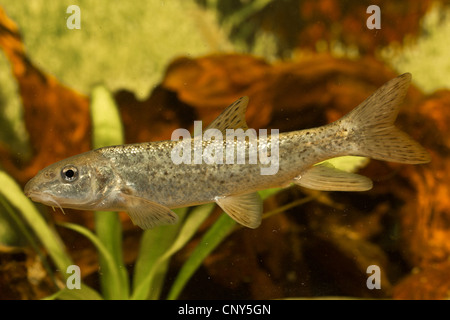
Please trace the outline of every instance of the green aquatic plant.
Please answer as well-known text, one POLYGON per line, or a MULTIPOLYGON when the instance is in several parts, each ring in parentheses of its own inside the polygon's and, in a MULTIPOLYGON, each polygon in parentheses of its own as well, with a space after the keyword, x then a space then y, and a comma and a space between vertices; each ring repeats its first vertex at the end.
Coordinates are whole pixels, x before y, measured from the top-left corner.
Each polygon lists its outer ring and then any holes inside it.
MULTIPOLYGON (((124 299, 128 297, 129 291, 128 278, 127 271, 123 263, 122 244, 122 236, 121 223, 117 212, 103 212, 95 212, 95 228, 98 239, 92 234, 88 235, 100 252, 104 252, 100 256, 100 267, 101 272, 100 280, 104 297, 108 299, 124 299)), ((110 145, 118 145, 124 143, 124 135, 123 128, 118 109, 109 91, 104 86, 100 85, 92 89, 91 100, 91 114, 93 129, 93 147, 98 148, 110 145)))
MULTIPOLYGON (((54 228, 50 226, 30 200, 24 195, 22 190, 18 184, 5 172, 0 170, 0 199, 0 203, 18 228, 23 236, 40 257, 45 268, 52 279, 56 289, 61 286, 59 279, 52 270, 44 252, 39 245, 44 247, 57 269, 61 271, 60 276, 64 281, 68 279, 68 275, 65 271, 73 263, 70 257, 65 250, 63 242, 54 228)), ((68 293, 71 298, 90 299, 97 299, 101 297, 92 289, 84 284, 80 290, 71 291, 62 289, 58 294, 59 298, 64 298, 68 293)))

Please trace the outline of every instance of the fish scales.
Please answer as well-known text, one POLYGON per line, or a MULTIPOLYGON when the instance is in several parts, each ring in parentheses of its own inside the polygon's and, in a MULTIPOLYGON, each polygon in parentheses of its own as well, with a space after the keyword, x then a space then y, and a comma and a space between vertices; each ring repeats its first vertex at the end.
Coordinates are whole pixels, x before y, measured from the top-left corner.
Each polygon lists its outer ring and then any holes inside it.
POLYGON ((321 161, 344 155, 362 156, 384 161, 390 161, 408 164, 418 164, 430 162, 430 155, 420 145, 393 125, 411 80, 411 75, 406 73, 388 82, 343 118, 321 127, 277 134, 255 136, 234 137, 230 140, 216 138, 220 135, 228 137, 228 131, 251 133, 245 121, 245 114, 248 98, 242 97, 232 104, 200 134, 194 130, 194 137, 185 138, 185 133, 180 131, 181 136, 173 136, 172 140, 106 147, 84 153, 58 162, 40 171, 25 187, 25 194, 35 201, 54 206, 84 210, 115 210, 126 211, 134 223, 145 229, 164 224, 176 223, 177 217, 172 208, 215 202, 233 219, 245 226, 255 228, 261 224, 262 204, 257 191, 269 188, 284 187, 294 184, 313 189, 327 191, 366 191, 372 187, 372 181, 366 177, 353 173, 341 171, 321 161), (238 161, 238 150, 244 150, 243 164, 238 161))
MULTIPOLYGON (((311 129, 279 134, 279 153, 288 155, 279 159, 279 169, 276 175, 263 175, 259 174, 261 167, 267 167, 257 157, 257 163, 233 164, 226 164, 225 154, 222 160, 223 164, 173 164, 170 155, 167 151, 172 149, 180 142, 172 141, 163 141, 152 144, 146 143, 101 148, 97 150, 104 157, 110 160, 123 184, 131 186, 138 192, 136 195, 158 202, 163 205, 174 208, 195 204, 213 202, 218 193, 223 196, 252 192, 265 188, 286 186, 286 181, 290 181, 296 177, 298 173, 316 163, 341 154, 347 154, 335 141, 339 127, 332 129, 311 129)), ((245 141, 245 147, 246 161, 249 154, 249 142, 245 141)), ((202 149, 206 148, 211 142, 203 142, 202 149)), ((237 154, 236 142, 233 142, 233 148, 237 154)), ((222 145, 225 150, 227 141, 223 141, 222 145)))

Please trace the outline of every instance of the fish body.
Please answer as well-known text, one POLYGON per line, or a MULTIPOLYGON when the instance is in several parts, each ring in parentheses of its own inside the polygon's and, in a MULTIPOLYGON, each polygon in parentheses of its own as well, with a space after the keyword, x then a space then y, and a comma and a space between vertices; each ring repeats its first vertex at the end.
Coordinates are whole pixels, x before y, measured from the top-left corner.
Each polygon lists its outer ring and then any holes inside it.
MULTIPOLYGON (((173 140, 105 147, 74 156, 58 162, 39 172, 25 187, 25 194, 35 201, 54 206, 84 210, 103 210, 126 211, 134 223, 145 229, 162 224, 169 224, 177 221, 177 215, 170 209, 207 203, 215 202, 236 221, 250 228, 256 228, 261 223, 262 203, 256 191, 270 188, 288 186, 292 183, 317 190, 350 191, 368 191, 372 186, 371 180, 361 175, 341 171, 323 164, 315 165, 330 158, 347 155, 362 156, 381 160, 412 164, 430 162, 430 156, 420 145, 394 126, 399 107, 405 96, 411 79, 411 74, 404 74, 390 81, 379 89, 351 112, 339 120, 321 127, 272 135, 265 137, 225 140, 211 139, 201 140, 198 135, 188 140, 173 140), (204 155, 204 150, 214 150, 215 160, 209 163, 205 160, 195 163, 195 154, 204 155), (173 159, 177 149, 189 153, 184 162, 178 163, 173 159), (245 162, 237 163, 238 150, 245 150, 245 162), (270 174, 262 174, 263 170, 273 169, 270 174), (233 156, 227 158, 226 152, 232 151, 233 156), (215 150, 227 150, 223 154, 215 150)), ((247 129, 245 114, 248 99, 243 97, 228 107, 206 130, 213 129, 225 135, 228 129, 247 129)))

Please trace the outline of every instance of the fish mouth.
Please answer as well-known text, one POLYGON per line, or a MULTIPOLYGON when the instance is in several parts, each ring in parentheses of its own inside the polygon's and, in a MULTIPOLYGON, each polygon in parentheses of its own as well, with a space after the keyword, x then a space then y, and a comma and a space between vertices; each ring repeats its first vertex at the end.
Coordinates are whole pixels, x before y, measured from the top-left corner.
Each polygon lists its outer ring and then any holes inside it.
POLYGON ((43 195, 37 192, 29 191, 24 191, 25 195, 33 201, 36 202, 41 202, 42 196, 43 195))
POLYGON ((37 191, 33 187, 31 183, 30 184, 30 180, 25 186, 24 190, 24 194, 33 201, 36 202, 44 204, 50 206, 54 208, 55 206, 61 209, 61 210, 64 214, 64 211, 61 205, 58 201, 56 201, 54 197, 48 193, 37 191))
POLYGON ((45 204, 47 204, 50 202, 52 203, 57 202, 49 195, 47 195, 42 193, 30 191, 29 192, 25 192, 25 195, 33 201, 45 204))
POLYGON ((32 179, 25 185, 24 189, 24 193, 26 196, 34 201, 38 201, 40 196, 41 192, 35 191, 33 187, 32 182, 33 179, 32 179))
POLYGON ((60 203, 55 200, 51 195, 45 193, 27 190, 25 190, 24 194, 32 200, 32 201, 37 202, 53 207, 55 206, 59 208, 64 212, 60 203))
POLYGON ((55 200, 53 196, 45 192, 38 191, 36 187, 32 184, 32 180, 30 180, 25 186, 24 190, 24 194, 33 201, 41 203, 46 205, 53 206, 56 204, 59 208, 60 207, 62 206, 55 200))
POLYGON ((33 201, 55 208, 56 207, 60 209, 65 214, 63 207, 71 209, 84 210, 83 206, 85 203, 78 201, 80 200, 74 201, 67 201, 67 199, 56 199, 54 195, 44 192, 37 191, 33 190, 25 189, 24 194, 33 201))

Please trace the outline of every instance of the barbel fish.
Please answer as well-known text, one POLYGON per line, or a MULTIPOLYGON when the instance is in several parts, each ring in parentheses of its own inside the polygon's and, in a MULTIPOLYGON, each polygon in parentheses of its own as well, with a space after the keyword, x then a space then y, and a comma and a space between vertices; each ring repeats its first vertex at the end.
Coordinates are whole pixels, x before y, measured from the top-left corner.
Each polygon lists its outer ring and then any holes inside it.
MULTIPOLYGON (((406 73, 386 83, 352 111, 337 121, 317 128, 280 133, 276 141, 273 136, 264 141, 247 139, 243 142, 233 139, 232 144, 236 151, 240 142, 248 153, 255 145, 269 150, 277 145, 279 154, 276 173, 263 175, 260 170, 269 166, 259 159, 254 163, 204 163, 174 163, 172 155, 175 148, 186 141, 172 140, 104 147, 71 157, 53 164, 42 170, 25 185, 25 194, 34 201, 53 206, 83 210, 106 210, 127 212, 134 224, 146 229, 159 225, 175 223, 178 216, 170 209, 215 202, 238 223, 250 228, 256 228, 261 224, 262 202, 257 191, 269 188, 284 187, 294 184, 317 190, 338 191, 364 191, 372 188, 372 181, 364 176, 339 170, 320 162, 332 158, 347 155, 368 157, 373 159, 410 164, 419 164, 431 161, 429 153, 405 133, 395 127, 394 123, 411 81, 411 75, 406 73)), ((225 134, 227 129, 247 129, 245 115, 248 99, 244 96, 229 106, 207 129, 214 128, 225 134)), ((225 145, 226 141, 212 140, 200 142, 203 148, 219 143, 225 145)), ((196 147, 192 141, 192 153, 196 152, 196 147)))

